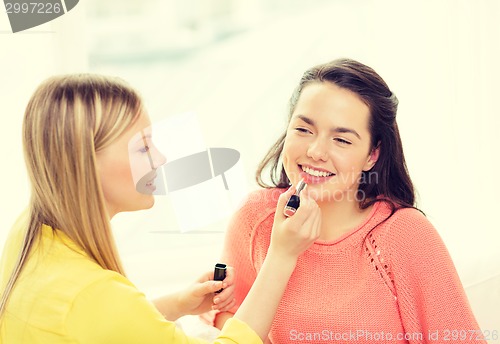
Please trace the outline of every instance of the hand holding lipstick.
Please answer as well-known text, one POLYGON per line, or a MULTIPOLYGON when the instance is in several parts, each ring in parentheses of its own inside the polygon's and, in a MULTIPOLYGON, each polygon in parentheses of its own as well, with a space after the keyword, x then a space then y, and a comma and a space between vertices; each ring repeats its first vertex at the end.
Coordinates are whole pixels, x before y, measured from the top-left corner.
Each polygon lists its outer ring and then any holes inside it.
POLYGON ((271 241, 266 257, 254 282, 244 301, 239 308, 234 317, 246 322, 264 341, 267 337, 275 314, 282 296, 285 291, 288 282, 295 268, 299 255, 305 251, 319 237, 321 228, 321 215, 319 207, 315 201, 305 192, 301 193, 300 206, 291 217, 286 217, 283 210, 289 199, 296 191, 296 187, 292 187, 279 197, 271 235, 271 241))
POLYGON ((299 184, 296 189, 293 186, 279 197, 271 238, 271 242, 269 250, 279 254, 283 254, 289 258, 296 258, 310 246, 313 242, 319 238, 321 227, 321 213, 319 207, 315 201, 308 196, 307 192, 302 192, 300 196, 300 207, 296 209, 292 214, 291 210, 287 216, 280 210, 285 208, 289 200, 296 194, 299 187, 303 190, 303 186, 299 184), (294 216, 287 217, 291 214, 294 216))
POLYGON ((208 271, 198 278, 195 283, 185 289, 173 294, 167 295, 154 301, 157 308, 163 310, 162 312, 167 319, 173 321, 184 315, 195 315, 207 312, 211 310, 227 311, 233 307, 235 302, 234 293, 234 269, 224 264, 218 264, 218 266, 224 266, 225 277, 221 280, 213 280, 218 276, 214 276, 214 271, 208 271), (168 309, 168 313, 164 312, 168 309))

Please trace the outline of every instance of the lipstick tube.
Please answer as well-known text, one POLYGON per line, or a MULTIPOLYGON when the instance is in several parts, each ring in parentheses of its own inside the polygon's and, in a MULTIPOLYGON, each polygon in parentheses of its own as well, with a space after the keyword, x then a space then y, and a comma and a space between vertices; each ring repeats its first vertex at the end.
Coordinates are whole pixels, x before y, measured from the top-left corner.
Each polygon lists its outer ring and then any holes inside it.
MULTIPOLYGON (((227 267, 226 264, 218 263, 215 265, 214 272, 214 280, 217 281, 222 281, 225 279, 226 275, 226 271, 227 267)), ((218 293, 222 292, 223 289, 221 289, 217 291, 214 293, 218 293)))
POLYGON ((300 199, 299 195, 301 191, 305 188, 306 184, 303 179, 301 179, 297 186, 295 193, 291 196, 286 205, 284 209, 284 215, 288 217, 289 217, 295 214, 300 205, 300 199))

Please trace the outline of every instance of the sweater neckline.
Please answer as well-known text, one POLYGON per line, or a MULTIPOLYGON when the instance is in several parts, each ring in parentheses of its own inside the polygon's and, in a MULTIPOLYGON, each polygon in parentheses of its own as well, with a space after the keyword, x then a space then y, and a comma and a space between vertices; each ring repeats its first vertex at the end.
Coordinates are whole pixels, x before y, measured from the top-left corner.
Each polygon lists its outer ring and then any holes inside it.
POLYGON ((348 242, 350 237, 366 228, 371 227, 371 223, 374 218, 379 216, 375 216, 378 212, 384 202, 379 201, 375 203, 369 213, 359 225, 338 237, 338 238, 331 240, 316 240, 311 247, 321 249, 321 247, 327 247, 339 244, 344 242, 348 242))

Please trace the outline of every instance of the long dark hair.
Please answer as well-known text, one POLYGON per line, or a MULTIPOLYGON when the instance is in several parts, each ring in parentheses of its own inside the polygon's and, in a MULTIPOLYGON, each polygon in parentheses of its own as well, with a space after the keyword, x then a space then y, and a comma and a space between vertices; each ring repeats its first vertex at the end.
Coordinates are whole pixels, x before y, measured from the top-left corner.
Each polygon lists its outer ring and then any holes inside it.
MULTIPOLYGON (((340 87, 355 92, 368 107, 370 111, 369 129, 371 136, 371 149, 380 148, 379 159, 370 171, 362 172, 358 193, 362 195, 359 205, 362 210, 379 201, 386 201, 392 208, 391 216, 397 208, 415 207, 415 190, 407 169, 401 140, 396 120, 398 100, 382 78, 371 68, 361 63, 351 59, 338 59, 333 61, 313 67, 304 73, 290 100, 289 123, 303 88, 312 83, 330 82, 340 87), (374 174, 378 178, 371 178, 374 174)), ((289 187, 290 182, 281 161, 281 155, 283 150, 286 134, 286 130, 270 149, 258 167, 256 174, 257 183, 261 186, 267 188, 272 187, 285 188, 289 187), (264 171, 270 167, 269 174, 272 186, 263 181, 264 171)))

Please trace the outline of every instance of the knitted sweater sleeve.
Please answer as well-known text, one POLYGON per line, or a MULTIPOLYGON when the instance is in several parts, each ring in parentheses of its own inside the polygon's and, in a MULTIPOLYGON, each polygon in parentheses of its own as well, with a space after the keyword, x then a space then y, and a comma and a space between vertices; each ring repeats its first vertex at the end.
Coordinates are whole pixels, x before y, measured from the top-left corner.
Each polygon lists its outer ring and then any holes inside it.
POLYGON ((389 231, 385 234, 385 244, 390 261, 393 281, 402 321, 405 332, 413 336, 414 340, 409 343, 434 343, 443 342, 466 343, 486 343, 482 338, 482 334, 473 314, 466 295, 452 260, 440 236, 424 215, 414 209, 404 209, 398 211, 395 215, 389 231))

